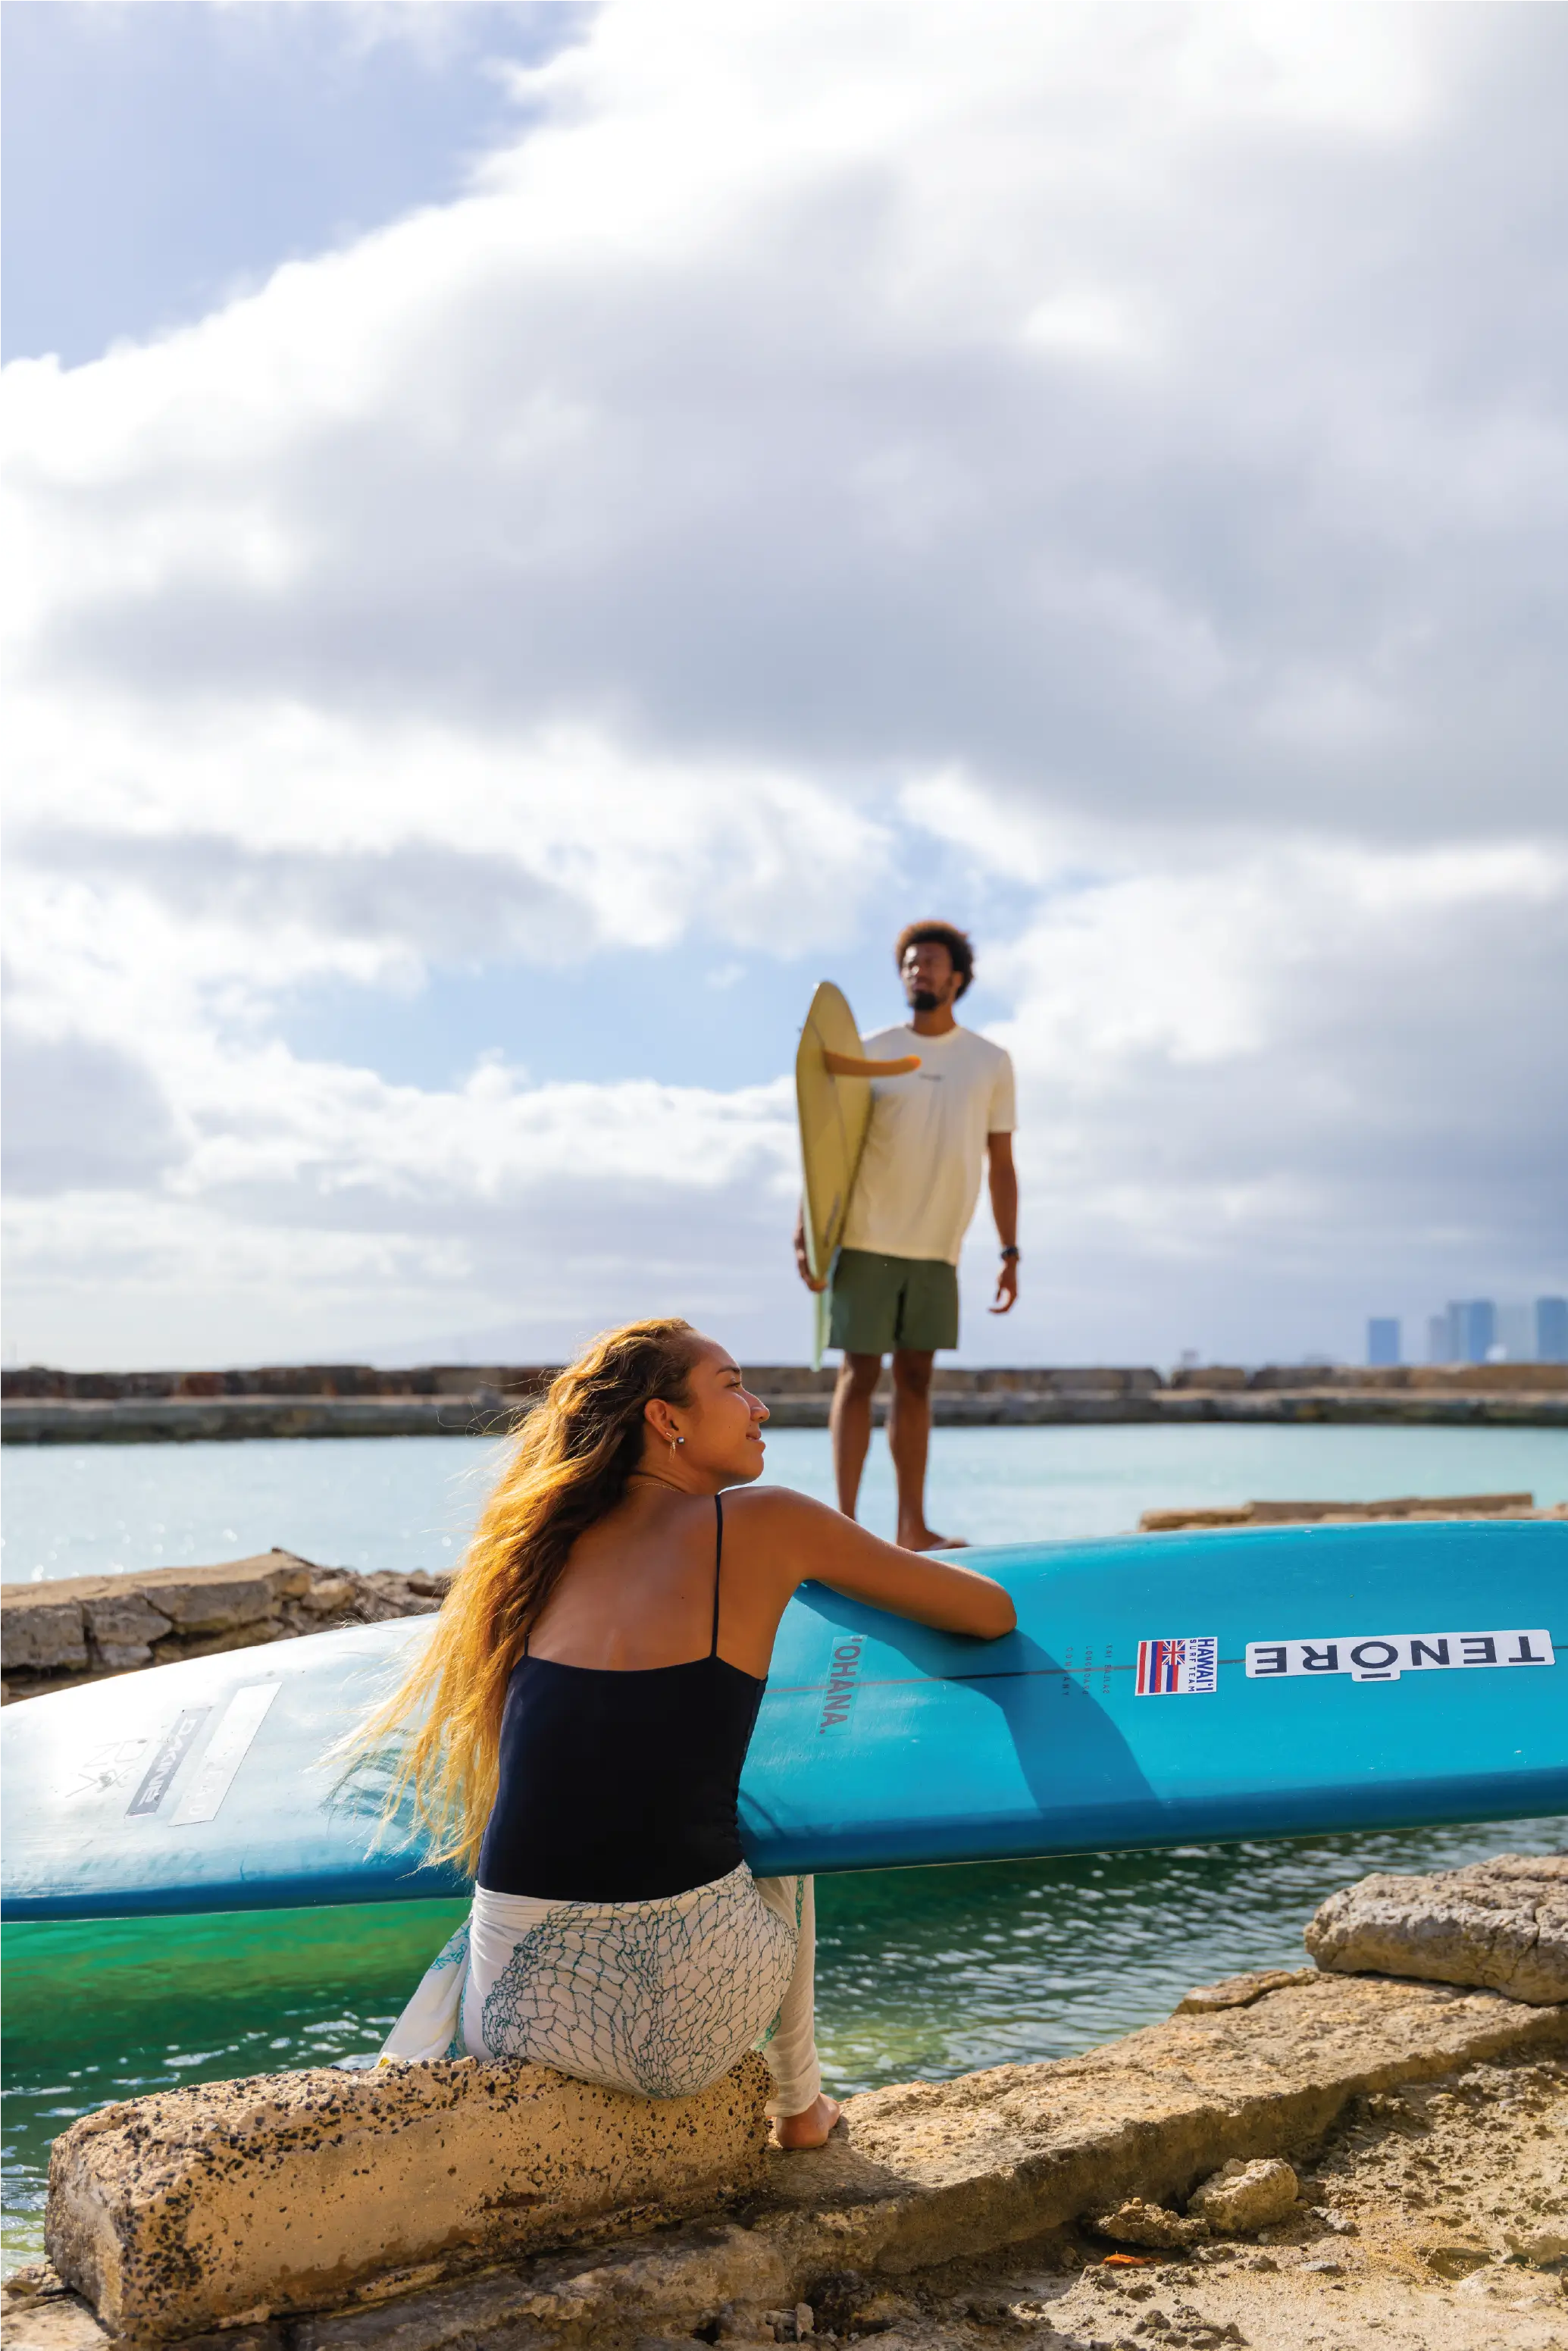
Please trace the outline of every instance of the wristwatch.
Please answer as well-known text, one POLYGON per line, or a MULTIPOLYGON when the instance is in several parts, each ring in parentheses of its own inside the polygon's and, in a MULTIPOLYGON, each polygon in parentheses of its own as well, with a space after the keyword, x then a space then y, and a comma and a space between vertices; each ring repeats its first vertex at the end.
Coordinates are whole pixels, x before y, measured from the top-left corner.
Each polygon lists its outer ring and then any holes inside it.
POLYGON ((1003 1260, 1020 1260, 1020 1250, 1015 1244, 1001 1248, 1000 1256, 1003 1260))

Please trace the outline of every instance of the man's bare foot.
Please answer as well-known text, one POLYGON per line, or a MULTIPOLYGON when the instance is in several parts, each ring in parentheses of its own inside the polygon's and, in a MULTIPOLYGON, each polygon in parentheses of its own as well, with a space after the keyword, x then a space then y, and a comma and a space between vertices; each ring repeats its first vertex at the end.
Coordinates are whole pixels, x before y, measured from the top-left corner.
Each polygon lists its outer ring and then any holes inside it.
POLYGON ((966 1548, 969 1546, 965 1539, 942 1536, 923 1526, 909 1531, 901 1531, 896 1538, 898 1546, 917 1552, 966 1548))
POLYGON ((840 2116, 841 2110, 840 2103, 823 2094, 803 2113, 789 2116, 776 2116, 773 2121, 775 2142, 782 2149, 795 2151, 818 2148, 825 2144, 840 2116))

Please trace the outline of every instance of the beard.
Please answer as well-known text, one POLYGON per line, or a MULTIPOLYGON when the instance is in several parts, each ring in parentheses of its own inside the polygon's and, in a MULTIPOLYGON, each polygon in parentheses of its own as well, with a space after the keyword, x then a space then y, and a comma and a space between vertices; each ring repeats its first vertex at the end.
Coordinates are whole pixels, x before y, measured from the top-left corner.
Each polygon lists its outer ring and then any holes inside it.
POLYGON ((936 992, 928 988, 915 988, 909 993, 908 1001, 912 1009, 919 1014, 929 1014, 940 1008, 941 998, 936 992))

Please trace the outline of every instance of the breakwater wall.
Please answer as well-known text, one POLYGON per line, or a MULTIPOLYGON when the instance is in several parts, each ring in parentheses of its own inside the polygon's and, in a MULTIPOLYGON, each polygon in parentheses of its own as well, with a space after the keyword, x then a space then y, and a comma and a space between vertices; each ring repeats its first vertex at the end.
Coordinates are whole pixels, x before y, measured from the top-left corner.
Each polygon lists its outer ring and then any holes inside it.
MULTIPOLYGON (((0 1439, 7 1443, 155 1442, 359 1436, 501 1434, 547 1386, 557 1367, 545 1365, 434 1365, 389 1371, 363 1365, 302 1365, 222 1371, 73 1373, 36 1366, 5 1372, 0 1381, 0 1439)), ((1201 1366, 1164 1377, 1153 1368, 1107 1366, 937 1367, 931 1390, 938 1426, 1236 1423, 1568 1426, 1568 1365, 1521 1364, 1364 1370, 1358 1367, 1201 1366)), ((799 1365, 753 1365, 746 1374, 780 1426, 825 1426, 836 1374, 799 1365)), ((891 1389, 885 1374, 873 1409, 883 1420, 891 1389)))

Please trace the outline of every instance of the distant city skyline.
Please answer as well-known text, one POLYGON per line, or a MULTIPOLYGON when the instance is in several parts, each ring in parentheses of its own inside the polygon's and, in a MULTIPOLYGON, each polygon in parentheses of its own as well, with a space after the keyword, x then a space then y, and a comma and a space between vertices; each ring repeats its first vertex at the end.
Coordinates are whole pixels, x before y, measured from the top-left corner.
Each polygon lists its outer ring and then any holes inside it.
MULTIPOLYGON (((1568 1298, 1544 1294, 1531 1301, 1477 1298, 1453 1301, 1426 1317, 1426 1362, 1432 1364, 1511 1361, 1568 1362, 1568 1298)), ((1366 1320, 1365 1361, 1369 1367, 1388 1367, 1405 1363, 1402 1317, 1375 1314, 1366 1320)))

